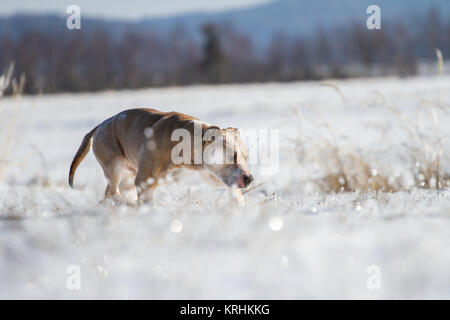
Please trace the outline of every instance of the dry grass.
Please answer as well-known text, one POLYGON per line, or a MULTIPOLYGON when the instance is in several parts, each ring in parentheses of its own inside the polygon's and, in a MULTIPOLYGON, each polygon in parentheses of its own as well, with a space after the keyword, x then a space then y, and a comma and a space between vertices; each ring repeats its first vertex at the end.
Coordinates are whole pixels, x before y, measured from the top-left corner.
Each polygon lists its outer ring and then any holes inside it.
POLYGON ((399 184, 394 180, 389 179, 387 175, 380 173, 376 169, 372 169, 372 166, 359 155, 350 151, 345 151, 336 146, 330 147, 331 153, 330 158, 326 161, 332 161, 331 165, 321 166, 325 169, 333 169, 324 176, 316 181, 321 190, 325 192, 353 192, 357 191, 364 192, 380 191, 385 192, 394 192, 399 190, 399 184))
POLYGON ((22 96, 25 84, 25 76, 22 74, 19 79, 13 78, 14 64, 10 64, 9 66, 0 77, 0 99, 8 89, 11 91, 12 98, 10 100, 12 103, 5 108, 0 109, 0 179, 4 176, 6 170, 10 164, 9 158, 15 144, 19 135, 19 126, 21 111, 20 97, 22 96))
POLYGON ((444 72, 444 66, 443 57, 442 53, 440 49, 436 48, 436 54, 438 62, 438 72, 439 74, 443 74, 444 72))
MULTIPOLYGON (((386 126, 381 125, 374 128, 380 133, 380 141, 398 140, 401 147, 382 154, 386 158, 397 159, 401 161, 403 168, 402 176, 393 173, 389 165, 380 165, 383 161, 373 152, 359 148, 352 143, 348 137, 337 134, 335 129, 329 123, 322 124, 312 119, 306 118, 299 109, 295 109, 296 125, 299 129, 298 137, 292 140, 295 150, 301 150, 299 157, 301 164, 315 163, 319 175, 311 181, 320 191, 327 193, 348 192, 389 192, 406 191, 417 188, 438 190, 450 187, 450 160, 445 147, 447 138, 440 128, 438 121, 440 112, 448 112, 450 108, 447 104, 437 101, 421 100, 421 107, 413 117, 387 104, 383 96, 382 103, 375 106, 384 109, 394 120, 386 126), (409 177, 412 183, 404 183, 405 176, 409 177)), ((339 86, 326 84, 337 92, 345 103, 345 108, 349 107, 348 101, 339 86)), ((363 104, 357 104, 353 107, 362 108, 363 104)))

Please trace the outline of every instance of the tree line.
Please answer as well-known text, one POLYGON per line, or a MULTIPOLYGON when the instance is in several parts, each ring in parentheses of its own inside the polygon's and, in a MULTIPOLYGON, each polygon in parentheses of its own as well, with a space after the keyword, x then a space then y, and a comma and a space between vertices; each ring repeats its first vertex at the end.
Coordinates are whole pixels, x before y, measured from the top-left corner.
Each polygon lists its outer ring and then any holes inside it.
POLYGON ((381 30, 369 30, 360 24, 353 23, 330 30, 319 30, 312 36, 291 36, 284 34, 274 34, 269 45, 262 48, 254 44, 251 38, 234 29, 232 25, 207 23, 200 28, 197 35, 190 34, 181 26, 175 27, 169 34, 162 36, 150 31, 143 33, 129 32, 116 39, 105 29, 60 33, 44 33, 37 30, 27 32, 19 37, 4 33, 0 38, 0 70, 4 70, 11 62, 15 62, 16 72, 26 74, 25 93, 81 92, 114 89, 185 85, 206 83, 210 84, 308 80, 378 75, 395 75, 406 76, 416 74, 418 61, 434 61, 436 47, 445 54, 450 52, 450 23, 441 21, 436 10, 429 10, 427 17, 415 30, 411 30, 399 22, 384 23, 381 30))

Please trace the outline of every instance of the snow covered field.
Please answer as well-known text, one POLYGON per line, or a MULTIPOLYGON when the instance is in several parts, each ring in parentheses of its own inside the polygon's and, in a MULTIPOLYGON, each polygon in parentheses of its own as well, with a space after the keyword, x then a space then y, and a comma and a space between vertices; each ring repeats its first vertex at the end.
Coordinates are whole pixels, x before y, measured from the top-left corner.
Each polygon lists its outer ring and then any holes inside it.
POLYGON ((447 179, 450 171, 449 153, 450 121, 450 75, 404 79, 397 78, 280 84, 208 86, 78 94, 67 94, 0 99, 0 298, 141 298, 206 299, 253 298, 257 299, 340 298, 450 298, 450 192, 447 179), (153 206, 104 206, 97 204, 103 197, 105 178, 91 151, 76 173, 74 191, 66 185, 69 165, 84 135, 98 123, 121 110, 134 107, 153 107, 163 110, 184 112, 221 126, 280 129, 279 170, 274 176, 263 176, 257 165, 251 168, 255 177, 254 186, 263 185, 245 194, 247 206, 243 208, 231 206, 226 196, 188 175, 180 184, 172 183, 159 188, 153 206), (80 272, 80 289, 75 288, 78 268, 80 272))

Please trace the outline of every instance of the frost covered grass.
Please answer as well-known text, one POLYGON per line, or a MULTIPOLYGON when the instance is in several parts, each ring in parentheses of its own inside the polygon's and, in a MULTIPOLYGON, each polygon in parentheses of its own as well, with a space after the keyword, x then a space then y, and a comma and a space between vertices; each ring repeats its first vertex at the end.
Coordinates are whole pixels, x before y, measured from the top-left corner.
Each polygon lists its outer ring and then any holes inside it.
MULTIPOLYGON (((324 86, 319 83, 241 85, 156 89, 71 95, 67 94, 19 98, 23 111, 16 126, 12 148, 8 149, 8 164, 0 181, 0 298, 226 298, 450 298, 450 194, 449 190, 450 76, 435 76, 430 78, 353 80, 332 82, 324 86), (75 179, 76 191, 67 186, 68 168, 84 134, 101 121, 125 108, 154 107, 167 111, 174 110, 194 115, 205 121, 225 127, 280 129, 279 172, 271 176, 262 175, 257 165, 250 168, 255 177, 254 188, 245 193, 246 208, 231 206, 227 192, 212 189, 196 177, 186 172, 180 182, 170 182, 158 188, 153 206, 99 205, 106 184, 102 172, 91 152, 81 165, 75 179), (68 266, 81 267, 81 290, 68 290, 68 266), (379 276, 379 287, 371 285, 374 276, 379 276), (378 275, 371 274, 374 266, 380 271, 378 275)), ((11 111, 17 98, 1 98, 1 112, 11 111)))
MULTIPOLYGON (((297 128, 298 134, 293 140, 294 148, 297 152, 300 162, 306 165, 316 165, 320 178, 312 180, 323 192, 364 192, 379 191, 386 192, 409 191, 413 188, 430 189, 441 189, 450 187, 450 160, 448 152, 443 152, 449 148, 448 135, 441 127, 438 122, 438 117, 446 116, 450 110, 450 105, 423 100, 418 107, 407 110, 402 110, 387 104, 383 96, 383 102, 368 107, 379 107, 379 111, 386 115, 386 122, 367 121, 367 131, 371 131, 378 136, 376 143, 377 148, 362 144, 357 145, 354 141, 354 137, 349 136, 344 132, 338 132, 331 122, 316 122, 322 116, 315 114, 306 118, 301 110, 295 108, 294 115, 298 122, 297 128), (393 159, 403 166, 394 172, 391 168, 393 159), (413 111, 412 115, 407 113, 413 111)), ((344 113, 349 112, 348 101, 338 86, 326 84, 338 92, 346 105, 344 113)), ((356 102, 354 108, 365 109, 364 103, 356 102)), ((303 107, 307 112, 308 107, 303 107)))
POLYGON ((20 99, 24 89, 25 81, 24 75, 21 75, 19 79, 13 78, 14 64, 10 64, 9 66, 0 77, 0 98, 2 98, 5 91, 11 88, 11 91, 13 99, 8 99, 6 106, 0 109, 0 180, 10 164, 10 160, 9 157, 15 144, 20 137, 20 132, 17 131, 20 124, 26 117, 23 113, 23 107, 21 106, 20 99))

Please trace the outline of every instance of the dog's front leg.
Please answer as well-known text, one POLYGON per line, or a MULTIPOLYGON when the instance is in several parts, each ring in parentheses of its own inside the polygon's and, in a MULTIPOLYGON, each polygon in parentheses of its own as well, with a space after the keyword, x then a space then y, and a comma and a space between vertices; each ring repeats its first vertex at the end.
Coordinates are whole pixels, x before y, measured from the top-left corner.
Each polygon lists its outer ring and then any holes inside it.
POLYGON ((153 195, 154 191, 157 186, 157 182, 155 178, 147 174, 141 170, 140 172, 139 170, 135 180, 136 191, 137 190, 138 203, 149 203, 153 201, 153 195))
POLYGON ((154 159, 153 154, 147 147, 147 145, 143 145, 140 150, 139 154, 139 158, 137 174, 135 180, 135 184, 137 192, 138 199, 138 203, 149 203, 153 201, 153 195, 154 191, 158 184, 158 180, 162 177, 163 170, 163 166, 156 164, 154 159))
POLYGON ((139 203, 151 203, 153 200, 153 196, 154 190, 156 187, 156 182, 155 184, 148 186, 137 187, 138 204, 139 203))
POLYGON ((237 205, 242 206, 242 207, 245 206, 245 203, 241 189, 237 188, 235 189, 231 189, 233 199, 237 205))

